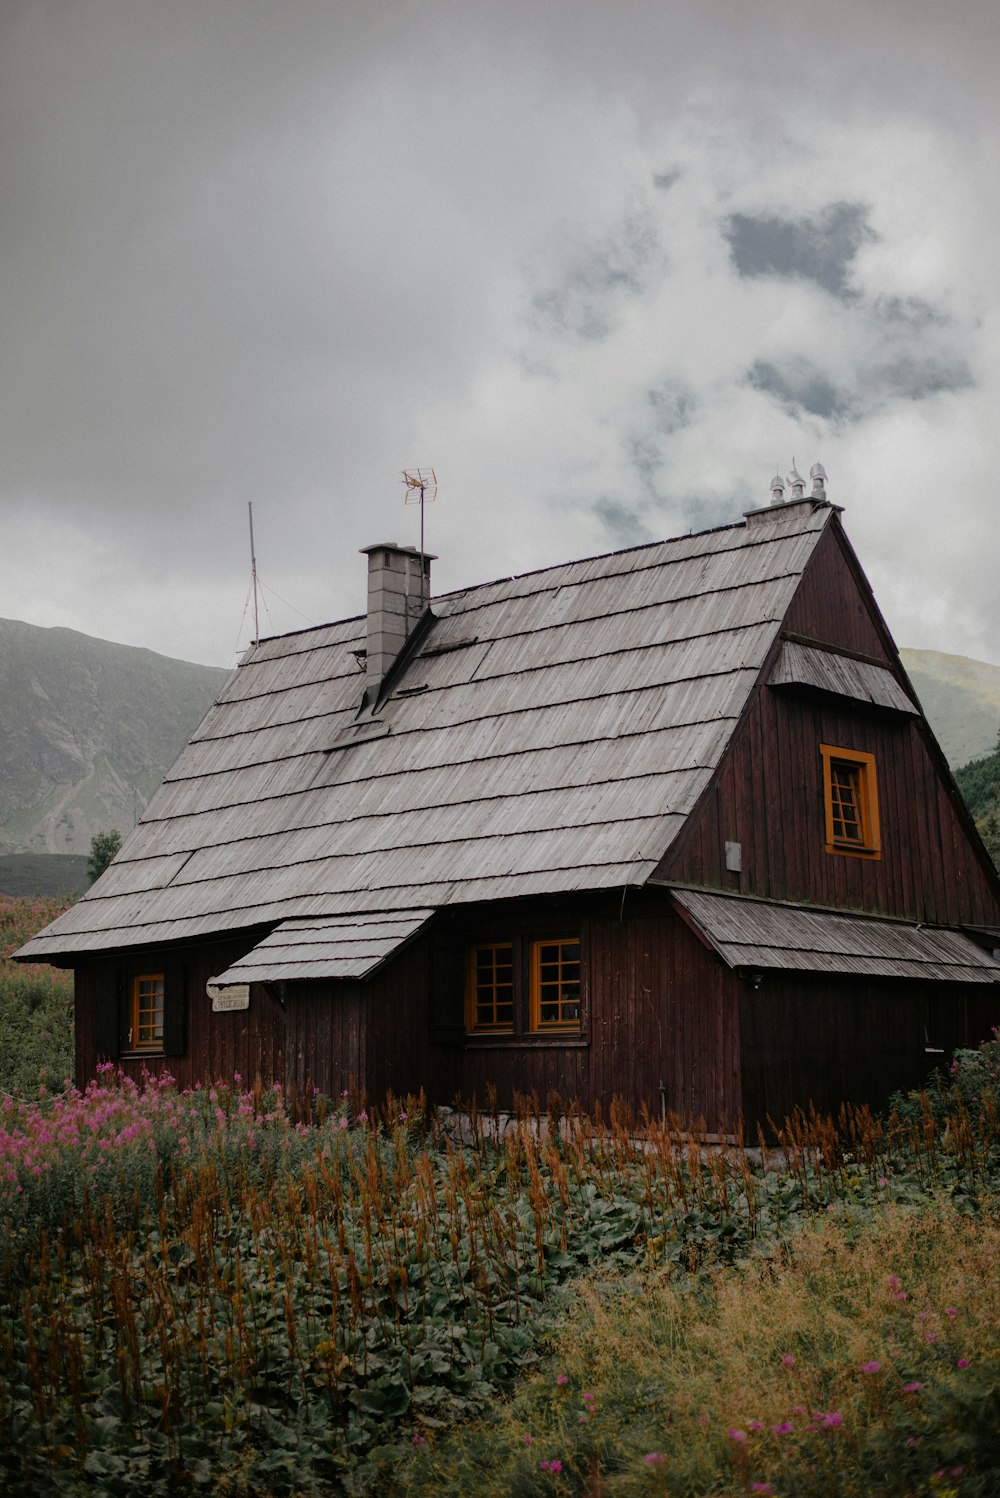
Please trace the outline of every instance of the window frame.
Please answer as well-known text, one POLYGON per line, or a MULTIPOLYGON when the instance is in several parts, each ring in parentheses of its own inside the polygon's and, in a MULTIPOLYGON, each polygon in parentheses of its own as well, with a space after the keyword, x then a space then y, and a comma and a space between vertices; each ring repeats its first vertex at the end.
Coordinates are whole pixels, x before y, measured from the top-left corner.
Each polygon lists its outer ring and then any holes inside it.
POLYGON ((166 974, 163 970, 156 972, 139 972, 131 975, 129 983, 128 1037, 127 1050, 128 1054, 165 1055, 166 1007, 166 974), (159 987, 153 991, 154 1004, 151 1010, 142 1008, 143 993, 142 984, 153 984, 159 987), (147 1038, 141 1038, 141 1032, 144 1026, 139 1017, 144 1013, 152 1013, 154 1020, 152 1027, 153 1034, 147 1038), (159 1023, 157 1028, 155 1021, 158 1016, 159 1023))
POLYGON ((881 840, 875 754, 826 744, 819 744, 822 759, 825 826, 825 852, 875 861, 881 860, 881 840), (860 835, 859 839, 847 838, 835 832, 836 810, 834 802, 834 770, 837 765, 849 769, 854 787, 854 803, 860 835))
POLYGON ((512 1046, 551 1044, 557 1046, 587 1044, 585 940, 582 932, 566 933, 566 926, 559 921, 556 936, 536 935, 538 927, 525 933, 499 931, 463 943, 463 995, 464 1041, 473 1044, 512 1046), (512 1023, 477 1023, 477 954, 489 949, 509 951, 511 959, 512 1023), (578 1018, 541 1022, 541 950, 554 945, 562 948, 575 947, 573 955, 561 954, 560 967, 572 962, 576 964, 575 997, 559 999, 562 1004, 574 1004, 578 1011, 578 1018))
POLYGON ((479 942, 471 944, 466 948, 465 995, 465 1014, 466 1032, 471 1035, 515 1034, 516 1004, 516 994, 517 990, 514 943, 512 939, 479 942), (478 1015, 480 1000, 479 993, 480 989, 478 955, 483 952, 490 952, 494 954, 492 966, 492 1004, 494 1019, 490 1022, 479 1022, 478 1015), (497 968, 496 955, 499 951, 509 953, 510 1022, 500 1021, 495 1018, 500 1002, 497 991, 502 985, 497 982, 497 968))
POLYGON ((582 1032, 582 945, 578 936, 533 939, 530 946, 529 991, 530 1000, 529 1027, 531 1033, 552 1034, 573 1034, 582 1032), (574 1003, 578 1010, 577 1018, 568 1020, 544 1021, 541 1016, 543 1003, 550 1004, 552 999, 543 1000, 542 948, 555 946, 561 950, 556 962, 558 972, 557 985, 562 986, 562 970, 564 963, 561 948, 575 946, 577 954, 570 962, 575 962, 577 970, 575 999, 564 999, 560 991, 554 1002, 558 1005, 560 1013, 564 1004, 574 1003))

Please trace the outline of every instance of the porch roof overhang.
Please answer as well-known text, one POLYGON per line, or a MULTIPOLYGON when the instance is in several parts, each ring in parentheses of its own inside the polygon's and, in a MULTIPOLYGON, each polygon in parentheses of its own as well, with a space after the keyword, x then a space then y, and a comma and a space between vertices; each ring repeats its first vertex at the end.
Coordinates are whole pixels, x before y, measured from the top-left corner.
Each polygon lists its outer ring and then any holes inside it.
POLYGON ((434 912, 428 908, 386 912, 362 912, 355 915, 325 916, 285 920, 246 954, 210 981, 219 988, 250 983, 318 979, 364 979, 372 974, 425 926, 434 912))
POLYGON ((674 888, 671 896, 689 922, 730 968, 792 971, 970 983, 1000 983, 1000 962, 961 931, 864 915, 851 915, 730 895, 674 888))

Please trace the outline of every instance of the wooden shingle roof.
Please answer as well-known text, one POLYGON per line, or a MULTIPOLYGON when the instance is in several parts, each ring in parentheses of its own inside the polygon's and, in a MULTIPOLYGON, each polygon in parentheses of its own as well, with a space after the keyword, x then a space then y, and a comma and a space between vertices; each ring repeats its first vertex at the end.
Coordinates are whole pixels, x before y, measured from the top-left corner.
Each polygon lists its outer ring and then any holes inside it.
POLYGON ((440 908, 451 903, 642 884, 662 859, 715 768, 759 674, 802 572, 834 510, 800 502, 769 517, 515 577, 438 598, 375 714, 360 711, 364 682, 355 653, 365 647, 366 620, 360 618, 261 642, 248 655, 195 734, 110 868, 82 899, 22 950, 32 958, 153 944, 316 917, 440 908))
POLYGON ((961 982, 1000 983, 1000 963, 962 932, 878 917, 844 914, 709 892, 675 889, 672 896, 730 968, 753 968, 961 982))

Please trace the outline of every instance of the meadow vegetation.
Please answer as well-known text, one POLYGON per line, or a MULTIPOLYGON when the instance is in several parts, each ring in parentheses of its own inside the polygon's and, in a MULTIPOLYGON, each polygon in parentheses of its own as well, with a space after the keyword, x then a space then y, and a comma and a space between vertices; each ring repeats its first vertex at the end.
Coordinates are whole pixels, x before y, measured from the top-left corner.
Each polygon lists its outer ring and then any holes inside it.
POLYGON ((464 1146, 432 1133, 419 1099, 391 1100, 376 1118, 349 1097, 297 1111, 277 1092, 233 1084, 183 1094, 163 1078, 139 1087, 110 1068, 86 1091, 4 1102, 0 1142, 0 1202, 9 1230, 0 1253, 0 1467, 9 1493, 168 1493, 185 1484, 224 1494, 904 1494, 989 1494, 1000 1490, 1000 1285, 995 1197, 1000 1159, 997 1043, 959 1060, 951 1079, 882 1122, 863 1112, 791 1121, 776 1152, 703 1149, 670 1121, 647 1120, 641 1139, 621 1116, 602 1125, 562 1111, 557 1123, 526 1110, 504 1135, 492 1116, 473 1116, 473 1140, 464 1146))
POLYGON ((11 961, 11 953, 72 904, 75 896, 12 897, 0 894, 0 1092, 35 1091, 39 1085, 58 1086, 73 1075, 73 973, 45 964, 22 964, 11 961))
MULTIPOLYGON (((544 1113, 527 1100, 506 1129, 493 1108, 472 1113, 465 1141, 449 1137, 419 1098, 390 1099, 376 1112, 357 1096, 292 1098, 239 1079, 182 1093, 168 1076, 136 1084, 109 1065, 82 1093, 52 1073, 0 1103, 0 1487, 13 1495, 82 1494, 360 1495, 369 1494, 611 1498, 658 1494, 985 1498, 1000 1491, 1000 1040, 958 1055, 924 1092, 899 1098, 885 1119, 847 1108, 836 1121, 798 1114, 774 1140, 715 1150, 666 1118, 587 1120, 553 1097, 544 1113)), ((54 909, 16 917, 0 903, 4 947, 16 945, 54 909)))

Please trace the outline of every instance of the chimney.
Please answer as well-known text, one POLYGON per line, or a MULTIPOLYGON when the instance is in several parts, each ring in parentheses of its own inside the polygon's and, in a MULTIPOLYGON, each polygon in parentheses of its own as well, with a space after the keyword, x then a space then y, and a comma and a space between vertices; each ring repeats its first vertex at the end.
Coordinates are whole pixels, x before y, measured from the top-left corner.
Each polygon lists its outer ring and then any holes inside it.
POLYGON ((396 542, 384 542, 361 549, 368 558, 366 689, 369 704, 375 704, 381 685, 429 601, 430 595, 430 562, 435 559, 429 554, 421 555, 416 548, 399 546, 396 542))

